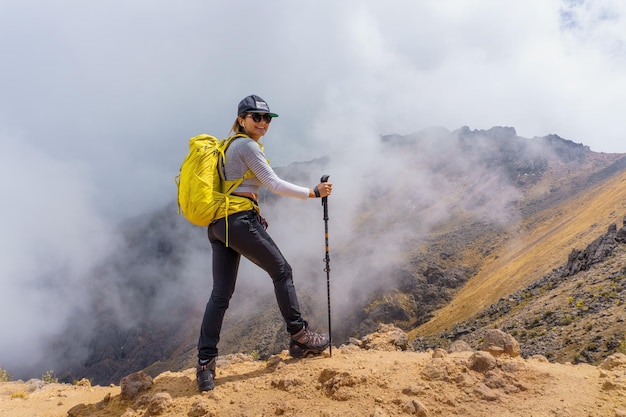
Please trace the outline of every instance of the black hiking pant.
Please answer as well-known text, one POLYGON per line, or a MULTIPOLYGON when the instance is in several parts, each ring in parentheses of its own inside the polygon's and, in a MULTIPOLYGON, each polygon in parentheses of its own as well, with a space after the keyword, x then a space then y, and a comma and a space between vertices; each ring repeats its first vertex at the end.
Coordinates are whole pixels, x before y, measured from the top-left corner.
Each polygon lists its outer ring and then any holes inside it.
POLYGON ((218 355, 217 345, 219 341, 224 316, 234 291, 240 260, 242 255, 267 272, 273 280, 275 296, 281 313, 286 323, 287 330, 291 335, 297 332, 306 324, 302 318, 292 278, 292 269, 275 243, 260 223, 255 211, 246 211, 228 216, 228 248, 226 244, 226 221, 222 218, 210 224, 208 228, 208 236, 213 252, 213 289, 205 310, 198 345, 198 356, 200 360, 210 359, 218 355))

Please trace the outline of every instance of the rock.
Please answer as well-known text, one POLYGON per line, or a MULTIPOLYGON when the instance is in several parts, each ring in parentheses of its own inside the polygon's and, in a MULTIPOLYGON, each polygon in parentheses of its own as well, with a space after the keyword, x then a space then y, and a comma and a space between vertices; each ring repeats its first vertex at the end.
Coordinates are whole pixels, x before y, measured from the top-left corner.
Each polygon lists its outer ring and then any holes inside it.
POLYGON ((623 219, 622 224, 622 228, 618 229, 616 233, 615 240, 620 243, 626 243, 626 215, 623 219))
POLYGON ((148 394, 141 394, 143 395, 139 395, 134 399, 133 403, 133 407, 137 409, 138 408, 140 408, 147 407, 150 402, 151 398, 148 394))
POLYGON ((277 378, 271 381, 271 386, 280 390, 289 391, 295 387, 305 384, 300 378, 277 378))
POLYGON ((403 394, 411 396, 416 396, 424 392, 424 387, 410 386, 405 388, 402 391, 403 394))
POLYGON ((85 411, 89 408, 86 405, 81 403, 75 406, 68 410, 67 415, 68 413, 68 417, 80 417, 84 411, 85 411))
POLYGON ((166 392, 161 392, 156 394, 152 397, 149 405, 147 411, 149 415, 160 415, 164 413, 167 409, 169 405, 173 403, 173 400, 170 394, 166 392))
POLYGON ((119 417, 136 417, 137 415, 135 411, 131 408, 129 408, 119 417))
POLYGON ((416 400, 412 400, 406 402, 403 407, 403 412, 412 415, 416 415, 420 417, 428 417, 428 409, 420 402, 416 400))
POLYGON ((568 258, 567 264, 562 275, 564 277, 571 276, 581 271, 586 270, 592 265, 600 262, 606 259, 614 250, 617 245, 618 239, 622 239, 626 233, 622 227, 618 235, 616 224, 614 223, 608 227, 607 233, 596 239, 583 250, 579 250, 573 249, 568 258))
POLYGON ((323 386, 327 396, 338 401, 346 401, 353 398, 353 388, 362 383, 366 382, 365 377, 358 378, 347 372, 342 372, 337 374, 324 383, 323 386))
POLYGON ((121 379, 120 383, 121 393, 121 398, 131 400, 135 398, 139 393, 148 389, 152 386, 153 382, 152 378, 148 375, 142 371, 140 371, 129 375, 121 379))
POLYGON ((498 400, 499 397, 497 392, 491 389, 485 385, 483 384, 479 384, 474 388, 474 392, 482 399, 488 401, 494 401, 498 400))
POLYGON ((285 415, 289 409, 289 408, 286 402, 281 402, 275 406, 274 415, 285 415))
POLYGON ((626 410, 621 409, 617 408, 613 411, 615 412, 615 417, 626 417, 626 410))
POLYGON ((89 388, 92 386, 90 380, 85 378, 82 378, 82 379, 76 382, 75 385, 78 386, 90 387, 89 388))
POLYGON ((606 358, 599 366, 600 368, 608 370, 624 366, 626 366, 626 355, 622 353, 615 353, 606 358))
POLYGON ((437 360, 436 362, 434 361, 431 363, 427 364, 421 372, 422 378, 428 381, 443 380, 447 380, 449 376, 447 367, 445 363, 441 360, 437 360))
POLYGON ((392 325, 386 324, 381 324, 377 327, 376 332, 363 337, 361 344, 361 348, 366 349, 371 349, 389 351, 395 351, 399 350, 404 351, 409 350, 409 344, 408 335, 400 329, 392 325))
POLYGON ((199 417, 208 416, 211 411, 211 408, 209 402, 205 400, 196 400, 192 405, 187 415, 190 417, 199 417))
POLYGON ((284 363, 284 360, 278 355, 273 355, 267 360, 266 364, 266 368, 271 371, 274 371, 281 368, 284 363))
POLYGON ((469 358, 468 363, 468 368, 481 373, 485 373, 490 370, 496 368, 497 363, 495 358, 488 352, 480 351, 481 352, 476 352, 469 358))
POLYGON ((468 351, 473 351, 473 350, 470 345, 466 342, 461 340, 455 340, 449 347, 447 351, 450 353, 468 351))
POLYGON ((515 373, 526 369, 526 365, 524 361, 519 358, 512 360, 505 360, 497 359, 497 367, 503 371, 509 373, 515 373))
POLYGON ((497 346, 491 345, 484 348, 483 349, 483 350, 488 352, 494 356, 496 357, 501 355, 505 353, 505 352, 504 348, 497 346))
POLYGON ((45 384, 41 379, 31 379, 27 381, 28 387, 28 392, 33 392, 42 388, 45 384))
POLYGON ((443 349, 439 348, 436 348, 432 355, 432 358, 443 358, 447 357, 447 351, 443 349))
POLYGON ((471 373, 466 372, 458 375, 454 378, 454 382, 460 387, 464 388, 471 387, 476 383, 476 379, 474 377, 471 373))
POLYGON ((321 371, 317 381, 323 384, 330 380, 332 378, 339 373, 335 370, 330 368, 326 368, 321 371))
POLYGON ((512 357, 516 357, 520 355, 520 348, 519 344, 511 335, 496 329, 489 329, 486 333, 484 339, 482 350, 491 352, 493 354, 497 355, 501 353, 506 353, 512 357))

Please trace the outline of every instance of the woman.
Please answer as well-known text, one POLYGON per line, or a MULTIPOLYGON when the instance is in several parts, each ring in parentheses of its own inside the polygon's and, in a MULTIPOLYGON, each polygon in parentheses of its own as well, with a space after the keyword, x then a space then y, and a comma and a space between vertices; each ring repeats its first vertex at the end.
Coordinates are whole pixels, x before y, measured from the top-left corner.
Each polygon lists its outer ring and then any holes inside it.
MULTIPOLYGON (((302 318, 292 278, 292 269, 265 229, 267 225, 255 209, 228 215, 211 223, 208 228, 208 236, 213 250, 213 289, 204 314, 198 345, 197 383, 200 391, 213 390, 219 338, 224 316, 234 291, 240 259, 242 255, 266 271, 273 280, 276 299, 290 336, 289 352, 292 357, 302 357, 311 354, 319 354, 329 346, 329 335, 315 333, 309 329, 306 321, 302 318)), ((233 194, 250 199, 257 205, 259 190, 263 185, 275 194, 302 199, 329 196, 332 190, 332 183, 320 183, 312 189, 299 186, 280 179, 268 164, 258 140, 266 134, 273 117, 279 116, 271 112, 268 105, 260 96, 250 95, 241 100, 238 106, 238 115, 232 127, 232 133, 247 135, 233 140, 226 151, 224 173, 227 180, 241 178, 249 169, 254 175, 250 178, 245 179, 233 194)))

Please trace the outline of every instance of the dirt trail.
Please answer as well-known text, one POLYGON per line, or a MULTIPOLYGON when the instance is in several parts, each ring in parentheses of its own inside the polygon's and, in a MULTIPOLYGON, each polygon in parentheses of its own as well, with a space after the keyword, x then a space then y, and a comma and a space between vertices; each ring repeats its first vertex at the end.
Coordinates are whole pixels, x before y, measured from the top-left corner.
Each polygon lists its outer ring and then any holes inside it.
POLYGON ((122 399, 119 386, 96 387, 61 384, 49 384, 33 389, 33 384, 13 382, 0 384, 0 414, 4 417, 54 417, 67 416, 70 409, 73 416, 116 416, 133 417, 159 415, 170 416, 345 416, 399 416, 408 415, 431 416, 536 416, 611 416, 626 417, 626 356, 618 354, 608 359, 614 361, 604 367, 550 363, 541 357, 525 359, 500 356, 496 358, 486 352, 416 352, 364 349, 354 346, 333 349, 333 355, 298 360, 290 359, 285 351, 266 362, 253 360, 245 355, 235 355, 219 360, 215 390, 204 394, 196 392, 194 369, 177 372, 165 372, 154 379, 152 386, 132 399, 122 399))

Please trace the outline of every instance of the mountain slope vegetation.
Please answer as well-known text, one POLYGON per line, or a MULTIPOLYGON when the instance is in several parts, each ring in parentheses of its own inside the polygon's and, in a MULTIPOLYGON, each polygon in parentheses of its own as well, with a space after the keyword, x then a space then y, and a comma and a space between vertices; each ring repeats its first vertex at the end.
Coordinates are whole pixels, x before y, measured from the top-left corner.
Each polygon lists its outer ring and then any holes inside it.
POLYGON ((441 309, 430 321, 419 328, 418 333, 426 334, 441 330, 469 316, 476 314, 501 298, 505 297, 541 278, 548 272, 564 263, 572 250, 585 246, 601 234, 612 224, 621 223, 626 213, 626 171, 621 173, 589 189, 565 199, 557 206, 550 207, 531 215, 522 222, 515 232, 515 237, 492 252, 490 257, 484 260, 479 271, 466 286, 457 293, 453 302, 441 309))

